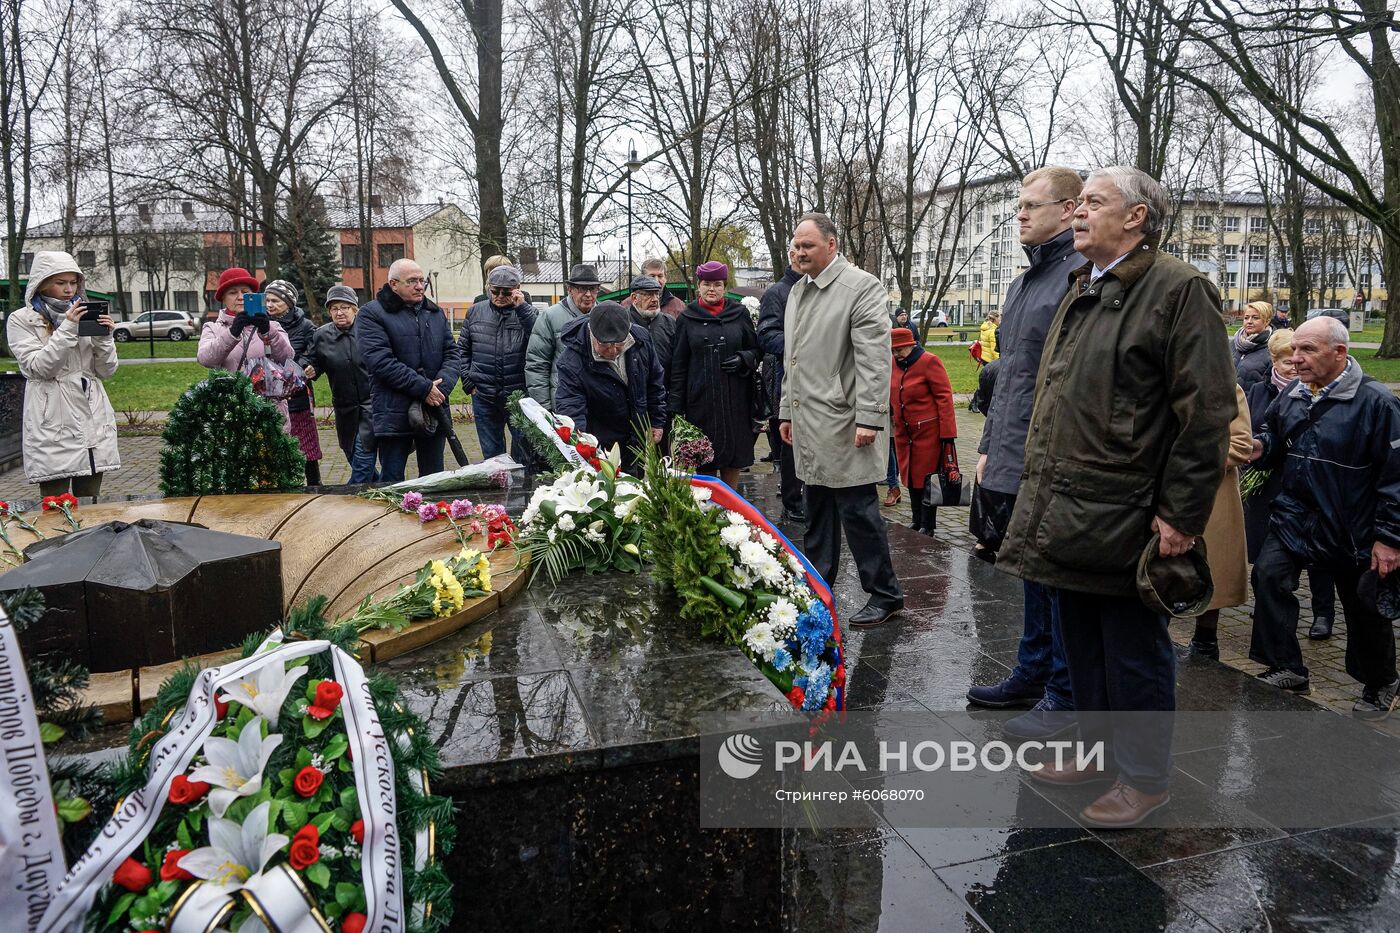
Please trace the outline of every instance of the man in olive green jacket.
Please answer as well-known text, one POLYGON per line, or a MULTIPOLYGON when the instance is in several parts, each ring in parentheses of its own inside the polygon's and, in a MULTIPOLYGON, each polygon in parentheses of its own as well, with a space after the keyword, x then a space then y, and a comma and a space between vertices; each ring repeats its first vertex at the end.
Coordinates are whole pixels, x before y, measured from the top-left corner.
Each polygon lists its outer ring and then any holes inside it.
MULTIPOLYGON (((1217 289, 1193 267, 1158 251, 1157 243, 1169 203, 1158 182, 1131 167, 1111 167, 1090 173, 1074 217, 1074 248, 1089 261, 1075 272, 1046 340, 1026 449, 1024 482, 996 566, 1022 578, 1057 588, 1074 699, 1079 711, 1172 711, 1175 706, 1175 659, 1165 619, 1148 608, 1137 595, 1135 565, 1155 531, 1162 557, 1186 553, 1205 528, 1224 469, 1230 421, 1236 412, 1233 373, 1217 289)), ((1080 716, 1081 734, 1086 741, 1106 740, 1113 750, 1102 773, 1072 762, 1063 768, 1048 767, 1032 776, 1054 785, 1114 778, 1112 789, 1082 811, 1087 822, 1106 827, 1133 826, 1169 800, 1170 716, 1135 721, 1132 728, 1102 717, 1080 716)))

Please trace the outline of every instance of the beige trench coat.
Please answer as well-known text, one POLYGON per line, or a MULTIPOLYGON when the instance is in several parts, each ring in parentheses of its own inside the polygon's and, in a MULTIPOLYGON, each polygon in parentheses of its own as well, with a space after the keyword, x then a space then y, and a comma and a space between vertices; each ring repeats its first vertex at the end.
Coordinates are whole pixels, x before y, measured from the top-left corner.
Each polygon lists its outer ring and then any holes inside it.
POLYGON ((1248 600, 1248 580, 1243 508, 1239 488, 1239 467, 1247 462, 1252 451, 1252 426, 1248 404, 1243 390, 1236 386, 1238 412, 1230 424, 1229 443, 1225 473, 1203 535, 1214 588, 1214 595, 1208 609, 1221 609, 1241 605, 1248 600))
POLYGON ((785 310, 784 385, 779 411, 780 420, 791 420, 796 474, 805 482, 821 486, 843 488, 880 482, 885 478, 889 452, 890 328, 886 291, 875 277, 857 268, 838 254, 816 279, 804 278, 792 287, 785 310), (880 433, 874 443, 858 449, 854 445, 857 425, 879 429, 880 433))

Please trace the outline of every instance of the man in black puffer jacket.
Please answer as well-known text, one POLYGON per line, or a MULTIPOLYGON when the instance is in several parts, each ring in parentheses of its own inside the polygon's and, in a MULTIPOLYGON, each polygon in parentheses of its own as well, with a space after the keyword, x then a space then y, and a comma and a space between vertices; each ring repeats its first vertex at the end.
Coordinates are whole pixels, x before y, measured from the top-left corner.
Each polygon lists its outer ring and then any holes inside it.
POLYGON ((1294 593, 1303 567, 1322 566, 1332 569, 1347 625, 1346 670, 1364 686, 1353 711, 1358 718, 1383 720, 1396 706, 1396 644, 1391 622, 1357 592, 1363 575, 1374 569, 1384 581, 1400 568, 1400 400, 1382 384, 1365 375, 1348 352, 1349 337, 1344 324, 1322 316, 1300 326, 1293 336, 1293 357, 1298 379, 1279 394, 1267 411, 1254 443, 1254 468, 1281 471, 1280 490, 1273 502, 1268 534, 1254 564, 1252 580, 1256 598, 1250 658, 1266 667, 1259 680, 1301 694, 1311 687, 1296 633, 1300 605, 1294 593))
POLYGON ((332 321, 316 329, 304 354, 308 381, 324 373, 330 385, 338 442, 351 468, 350 484, 372 483, 378 480, 378 472, 375 468, 376 449, 372 423, 372 399, 370 378, 360 358, 355 336, 354 322, 359 310, 357 295, 350 286, 339 284, 329 288, 324 304, 332 321))
MULTIPOLYGON (((509 264, 492 269, 487 280, 488 298, 474 303, 460 329, 457 344, 462 356, 462 383, 464 391, 472 396, 472 407, 483 458, 490 458, 506 452, 504 431, 508 425, 507 400, 512 392, 525 390, 525 354, 537 312, 520 291, 521 273, 509 264)), ((513 457, 518 460, 525 456, 523 439, 519 431, 511 427, 513 457)))
POLYGON ((356 338, 362 360, 370 375, 373 401, 373 427, 380 454, 381 480, 387 484, 404 480, 408 453, 416 447, 419 476, 442 471, 446 434, 438 413, 458 380, 461 354, 453 338, 451 326, 441 308, 425 297, 426 277, 421 267, 412 260, 400 259, 390 267, 388 281, 375 298, 362 307, 355 321, 356 338))
POLYGON ((576 430, 597 436, 599 456, 617 444, 621 445, 621 469, 634 476, 641 476, 640 464, 633 451, 638 446, 637 425, 649 429, 653 440, 659 442, 667 422, 666 391, 662 368, 645 329, 630 322, 627 310, 616 302, 600 302, 591 313, 567 325, 561 336, 561 351, 557 361, 558 383, 555 392, 555 413, 573 418, 576 430))

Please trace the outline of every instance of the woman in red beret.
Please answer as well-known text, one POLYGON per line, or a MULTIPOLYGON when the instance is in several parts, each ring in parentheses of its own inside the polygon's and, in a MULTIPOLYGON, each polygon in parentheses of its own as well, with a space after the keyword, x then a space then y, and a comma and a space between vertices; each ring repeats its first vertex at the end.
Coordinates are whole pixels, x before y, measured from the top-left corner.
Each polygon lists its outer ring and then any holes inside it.
MULTIPOLYGON (((222 369, 236 373, 244 370, 245 361, 251 364, 259 360, 268 359, 284 365, 293 359, 294 350, 283 328, 266 314, 250 316, 243 310, 244 296, 259 291, 259 282, 248 270, 232 267, 221 274, 215 293, 215 300, 223 305, 223 310, 214 321, 206 325, 201 332, 197 358, 200 364, 212 369, 222 369)), ((276 398, 275 403, 284 417, 284 427, 290 431, 288 404, 285 398, 276 398)))
POLYGON ((957 469, 955 442, 957 432, 951 386, 945 367, 937 356, 918 346, 913 332, 905 327, 891 330, 891 344, 894 357, 891 381, 890 405, 895 450, 901 477, 911 492, 912 529, 932 535, 936 521, 936 510, 923 505, 924 488, 929 475, 957 469))

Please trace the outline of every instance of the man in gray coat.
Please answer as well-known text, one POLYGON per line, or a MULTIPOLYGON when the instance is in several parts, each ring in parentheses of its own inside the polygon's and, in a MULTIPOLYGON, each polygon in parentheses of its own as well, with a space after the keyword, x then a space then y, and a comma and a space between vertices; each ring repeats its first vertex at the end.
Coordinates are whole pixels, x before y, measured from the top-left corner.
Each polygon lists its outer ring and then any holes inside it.
POLYGON ((557 383, 556 362, 561 346, 561 336, 566 325, 588 313, 596 303, 601 286, 595 267, 587 264, 576 264, 571 268, 566 285, 568 295, 561 301, 550 307, 536 318, 528 343, 525 366, 526 390, 530 397, 549 410, 553 410, 554 394, 557 383))
MULTIPOLYGON (((1049 166, 1030 173, 1022 182, 1017 208, 1018 234, 1030 266, 1012 282, 1006 294, 1000 342, 999 376, 978 449, 977 482, 982 500, 1002 499, 986 512, 1010 517, 1024 468, 1026 437, 1035 395, 1037 375, 1049 327, 1068 289, 1070 273, 1085 261, 1074 249, 1071 223, 1083 179, 1070 168, 1049 166)), ((1064 714, 1074 708, 1069 673, 1059 629, 1057 598, 1054 589, 1026 579, 1024 583, 1024 627, 1016 666, 1008 677, 995 685, 971 687, 966 697, 974 704, 995 709, 1035 703, 1031 714, 1010 720, 1006 729, 1014 735, 1044 739, 1074 726, 1073 717, 1064 714)))
POLYGON ((904 607, 903 595, 890 558, 885 527, 874 485, 885 477, 888 443, 879 436, 889 430, 890 332, 886 291, 876 278, 853 265, 838 253, 836 225, 823 213, 803 214, 793 234, 793 268, 804 277, 793 285, 784 311, 784 383, 779 412, 781 440, 793 447, 796 473, 806 484, 807 526, 803 550, 829 586, 837 578, 843 527, 868 603, 846 622, 853 627, 878 625, 904 607))
POLYGON ((663 377, 669 369, 676 326, 676 320, 662 310, 662 285, 650 275, 638 275, 630 282, 630 304, 627 308, 632 322, 646 330, 653 344, 654 353, 662 368, 663 377))

